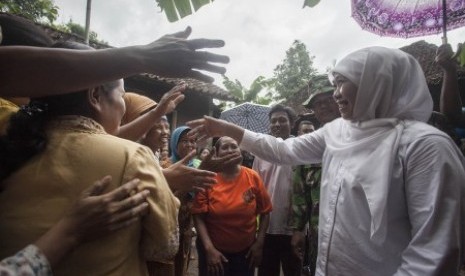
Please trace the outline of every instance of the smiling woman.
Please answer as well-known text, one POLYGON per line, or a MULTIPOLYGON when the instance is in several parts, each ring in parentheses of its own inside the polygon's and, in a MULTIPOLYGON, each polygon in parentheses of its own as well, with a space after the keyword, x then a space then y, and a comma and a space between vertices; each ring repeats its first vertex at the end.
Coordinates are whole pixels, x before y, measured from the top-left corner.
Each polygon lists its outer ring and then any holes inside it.
POLYGON ((353 52, 341 60, 332 71, 332 75, 345 77, 339 85, 341 106, 344 110, 349 103, 354 105, 346 114, 350 119, 338 118, 314 132, 285 140, 249 131, 223 121, 208 117, 188 123, 193 129, 191 133, 206 137, 227 135, 241 142, 240 146, 258 157, 278 164, 297 165, 322 162, 323 169, 320 196, 320 219, 318 255, 315 275, 336 275, 342 271, 348 275, 457 275, 463 260, 465 245, 465 231, 463 223, 465 215, 465 159, 453 142, 446 134, 426 124, 432 112, 432 101, 423 72, 418 62, 411 56, 400 50, 380 47, 370 47, 353 52), (351 95, 356 91, 355 102, 351 95), (346 83, 350 89, 345 91, 346 83))

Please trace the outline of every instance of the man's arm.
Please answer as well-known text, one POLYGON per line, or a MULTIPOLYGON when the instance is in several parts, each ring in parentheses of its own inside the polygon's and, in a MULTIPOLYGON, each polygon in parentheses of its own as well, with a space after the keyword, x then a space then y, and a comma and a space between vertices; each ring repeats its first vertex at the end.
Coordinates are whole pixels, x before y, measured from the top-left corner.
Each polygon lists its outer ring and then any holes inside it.
POLYGON ((105 82, 141 73, 153 73, 161 76, 196 78, 210 82, 214 79, 196 70, 201 70, 223 74, 226 69, 210 63, 226 63, 230 61, 228 57, 198 50, 205 48, 216 48, 224 46, 223 40, 196 39, 186 40, 192 31, 189 27, 185 31, 165 36, 147 45, 108 49, 92 51, 81 51, 65 49, 56 49, 16 46, 5 46, 0 48, 0 96, 15 96, 38 97, 76 91, 99 85, 105 82), (23 80, 27 77, 27 81, 23 80))

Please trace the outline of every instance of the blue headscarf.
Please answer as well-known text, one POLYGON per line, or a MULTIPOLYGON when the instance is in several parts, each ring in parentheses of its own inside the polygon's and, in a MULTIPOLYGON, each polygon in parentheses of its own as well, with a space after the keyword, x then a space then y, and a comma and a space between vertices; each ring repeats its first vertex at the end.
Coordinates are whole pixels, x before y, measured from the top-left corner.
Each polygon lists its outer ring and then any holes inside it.
MULTIPOLYGON (((172 153, 170 158, 173 163, 177 163, 181 159, 177 151, 177 147, 182 134, 186 133, 192 129, 186 126, 182 126, 177 128, 173 131, 173 132, 171 136, 170 143, 171 153, 172 153)), ((192 160, 190 160, 188 166, 192 166, 192 160)))

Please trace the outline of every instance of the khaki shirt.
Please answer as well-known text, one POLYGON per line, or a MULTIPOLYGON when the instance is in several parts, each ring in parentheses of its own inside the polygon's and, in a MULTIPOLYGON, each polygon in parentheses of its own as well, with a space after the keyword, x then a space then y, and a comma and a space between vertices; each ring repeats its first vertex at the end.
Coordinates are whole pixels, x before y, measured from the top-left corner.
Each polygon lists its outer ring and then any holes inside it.
POLYGON ((178 246, 178 234, 177 219, 179 202, 170 190, 159 166, 154 160, 153 153, 146 147, 105 133, 101 125, 86 117, 72 116, 64 116, 48 125, 48 145, 44 152, 32 158, 23 166, 4 181, 4 189, 0 194, 0 259, 13 254, 36 240, 62 218, 69 211, 84 189, 107 174, 112 176, 111 190, 135 178, 141 179, 139 189, 148 189, 151 194, 148 200, 150 205, 149 212, 140 222, 96 240, 81 244, 65 258, 52 272, 56 275, 147 275, 145 261, 172 258, 176 253, 178 246))

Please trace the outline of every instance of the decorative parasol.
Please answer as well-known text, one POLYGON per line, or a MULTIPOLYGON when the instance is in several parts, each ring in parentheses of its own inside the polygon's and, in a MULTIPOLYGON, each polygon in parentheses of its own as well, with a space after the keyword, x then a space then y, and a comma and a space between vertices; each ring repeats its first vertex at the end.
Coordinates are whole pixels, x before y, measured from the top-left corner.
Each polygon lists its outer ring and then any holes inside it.
POLYGON ((237 106, 222 112, 219 118, 240 126, 246 129, 256 132, 265 133, 269 133, 269 119, 268 114, 271 108, 267 106, 263 105, 256 104, 250 103, 244 103, 237 106))
POLYGON ((352 16, 359 24, 364 29, 382 36, 404 37, 403 38, 422 36, 434 34, 443 33, 443 42, 447 44, 446 31, 461 27, 465 25, 465 0, 365 0, 352 0, 352 16))

